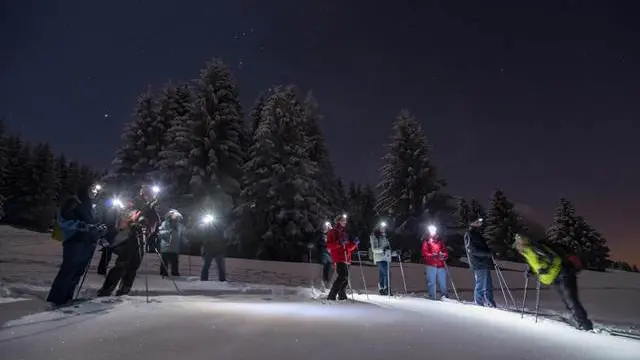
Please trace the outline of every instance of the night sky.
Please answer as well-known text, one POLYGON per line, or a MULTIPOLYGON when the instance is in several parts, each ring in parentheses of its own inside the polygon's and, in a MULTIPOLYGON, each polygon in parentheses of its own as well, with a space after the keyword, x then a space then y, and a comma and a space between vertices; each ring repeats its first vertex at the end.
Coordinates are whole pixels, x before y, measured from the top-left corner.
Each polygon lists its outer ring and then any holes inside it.
POLYGON ((640 263, 636 226, 640 212, 640 147, 637 135, 640 117, 640 25, 636 1, 429 1, 297 0, 172 1, 168 0, 58 1, 14 0, 0 3, 0 115, 6 116, 10 129, 34 141, 50 141, 58 151, 96 166, 106 167, 115 153, 123 123, 129 120, 135 98, 149 85, 160 86, 169 80, 182 81, 196 77, 206 61, 215 55, 223 58, 235 73, 247 113, 259 91, 272 85, 294 83, 304 91, 312 89, 325 116, 323 127, 339 175, 354 181, 374 183, 393 120, 400 108, 409 108, 420 120, 433 147, 433 157, 453 194, 486 200, 498 186, 515 202, 529 207, 538 218, 547 224, 560 196, 569 197, 583 216, 608 238, 614 257, 640 263))

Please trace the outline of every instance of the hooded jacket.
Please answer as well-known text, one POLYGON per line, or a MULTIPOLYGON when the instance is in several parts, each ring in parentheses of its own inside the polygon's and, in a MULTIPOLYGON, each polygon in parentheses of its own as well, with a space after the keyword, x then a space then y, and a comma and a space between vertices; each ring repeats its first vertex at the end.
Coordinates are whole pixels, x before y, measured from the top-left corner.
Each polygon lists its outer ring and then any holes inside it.
POLYGON ((327 236, 327 247, 334 263, 344 263, 351 264, 351 254, 357 247, 357 245, 348 239, 346 229, 337 223, 335 227, 328 231, 327 236))
POLYGON ((158 231, 159 245, 159 249, 161 253, 180 253, 181 245, 186 242, 184 225, 180 222, 169 219, 165 219, 160 226, 158 231))
POLYGON ((445 267, 445 263, 448 258, 448 251, 446 247, 442 241, 436 237, 431 237, 424 240, 422 244, 422 248, 421 250, 422 256, 426 265, 432 267, 441 268, 445 267))
POLYGON ((490 270, 493 265, 491 252, 479 228, 472 227, 464 235, 465 246, 470 268, 473 270, 490 270))
POLYGON ((391 261, 391 256, 390 243, 385 233, 379 232, 377 234, 375 232, 370 235, 371 250, 373 255, 373 261, 377 263, 378 262, 384 261, 388 262, 391 261))

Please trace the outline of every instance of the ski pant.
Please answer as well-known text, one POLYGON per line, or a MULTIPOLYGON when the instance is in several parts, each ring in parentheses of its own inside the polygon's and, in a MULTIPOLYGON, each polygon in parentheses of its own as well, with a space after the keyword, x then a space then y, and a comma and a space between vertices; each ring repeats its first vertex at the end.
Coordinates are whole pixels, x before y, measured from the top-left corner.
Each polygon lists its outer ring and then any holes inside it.
POLYGON ((571 313, 574 320, 575 320, 579 327, 590 329, 593 327, 592 322, 590 321, 586 312, 579 300, 578 295, 577 279, 575 271, 568 268, 564 268, 557 277, 554 282, 554 286, 561 297, 566 307, 571 313))
POLYGON ((474 301, 476 305, 494 307, 496 307, 495 301, 493 295, 493 287, 491 273, 491 269, 478 269, 474 271, 475 284, 474 295, 474 301))
POLYGON ((203 255, 203 266, 201 270, 201 281, 208 281, 209 277, 209 270, 212 263, 215 259, 216 266, 218 271, 218 278, 220 282, 226 281, 226 273, 225 258, 223 254, 206 253, 206 251, 203 255))
POLYGON ((328 286, 330 282, 332 274, 332 271, 333 263, 329 261, 324 261, 322 264, 322 279, 324 283, 328 286))
POLYGON ((447 281, 447 276, 446 269, 443 267, 426 266, 425 269, 427 288, 428 295, 430 299, 435 300, 437 292, 436 289, 436 282, 438 283, 440 290, 442 296, 447 296, 448 292, 447 281))
POLYGON ((336 300, 336 295, 339 300, 346 300, 347 298, 346 288, 348 287, 349 277, 349 265, 345 263, 337 263, 336 266, 337 277, 332 286, 330 291, 328 295, 328 300, 336 300))
POLYGON ((171 276, 180 276, 179 269, 179 254, 171 252, 164 252, 166 253, 161 253, 161 257, 162 261, 160 265, 160 276, 168 276, 168 271, 171 267, 171 276))
POLYGON ((379 290, 388 290, 389 286, 389 262, 387 261, 378 261, 380 262, 376 262, 378 269, 379 275, 379 279, 378 286, 379 290))
POLYGON ((137 271, 141 264, 144 253, 143 245, 138 243, 138 239, 134 237, 126 240, 123 244, 119 245, 118 253, 118 257, 113 268, 109 270, 102 287, 98 292, 98 296, 111 296, 119 282, 121 284, 115 296, 125 295, 129 293, 135 279, 137 271))
POLYGON ((75 289, 85 272, 91 261, 95 247, 95 244, 89 241, 82 241, 86 239, 72 239, 62 243, 63 249, 62 264, 53 282, 47 298, 47 301, 57 305, 65 304, 73 299, 75 289))
POLYGON ((102 251, 99 263, 97 270, 97 273, 101 275, 106 275, 108 266, 111 260, 111 259, 113 252, 111 248, 107 247, 102 249, 102 251))

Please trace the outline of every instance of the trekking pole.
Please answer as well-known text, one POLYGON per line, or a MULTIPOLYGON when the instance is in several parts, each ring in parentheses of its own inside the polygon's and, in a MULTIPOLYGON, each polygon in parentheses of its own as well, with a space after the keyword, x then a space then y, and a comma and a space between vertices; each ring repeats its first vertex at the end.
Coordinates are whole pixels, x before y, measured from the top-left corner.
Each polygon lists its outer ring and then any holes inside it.
POLYGON ((307 245, 308 252, 308 256, 309 272, 310 286, 312 291, 314 290, 313 279, 313 266, 311 260, 311 253, 312 245, 310 244, 307 245))
POLYGON ((517 307, 516 302, 508 285, 508 284, 500 267, 498 267, 498 269, 497 273, 501 279, 501 280, 505 287, 507 293, 513 304, 514 308, 516 308, 517 307))
POLYGON ((392 262, 392 254, 390 250, 388 250, 389 252, 389 260, 387 263, 387 284, 386 282, 387 288, 387 296, 390 297, 391 297, 391 293, 390 274, 390 270, 392 262))
POLYGON ((365 278, 364 271, 362 266, 362 262, 360 253, 358 250, 357 255, 358 253, 358 259, 361 273, 363 281, 364 287, 365 292, 367 300, 369 300, 368 293, 368 291, 365 278))
POLYGON ((450 272, 448 266, 445 261, 444 266, 445 264, 445 269, 450 281, 456 297, 457 301, 460 301, 459 295, 458 295, 456 287, 452 277, 451 278, 450 272))
POLYGON ((95 256, 95 252, 97 248, 97 245, 98 241, 94 246, 92 251, 90 260, 87 265, 85 269, 80 283, 73 299, 73 300, 77 300, 79 296, 81 290, 84 284, 94 256, 95 256))
POLYGON ((540 299, 540 289, 541 285, 539 277, 537 280, 536 291, 536 300, 535 319, 536 324, 538 320, 539 309, 540 299))
POLYGON ((529 276, 525 276, 525 280, 523 298, 521 315, 521 319, 523 319, 524 315, 526 302, 527 298, 527 291, 529 279, 529 276))
POLYGON ((405 295, 407 295, 408 291, 407 292, 407 287, 404 273, 403 268, 401 254, 397 253, 397 257, 398 256, 401 273, 401 275, 404 287, 405 295))
POLYGON ((192 270, 191 261, 191 252, 189 252, 187 256, 188 256, 188 269, 189 277, 193 276, 192 275, 192 273, 191 268, 192 270))
MULTIPOLYGON (((144 254, 147 240, 146 236, 145 231, 144 229, 141 230, 142 240, 142 245, 138 244, 138 255, 140 256, 139 261, 143 261, 145 270, 145 287, 146 299, 146 303, 149 303, 149 292, 148 277, 147 260, 148 256, 145 257, 144 254)), ((164 266, 164 262, 161 262, 161 266, 164 266)), ((168 270, 165 265, 165 268, 168 272, 168 270)), ((157 248, 156 251, 157 253, 157 248)))
MULTIPOLYGON (((156 253, 158 257, 162 267, 168 271, 167 265, 162 258, 162 257, 157 248, 154 248, 155 252, 156 253)), ((183 295, 182 294, 175 280, 173 277, 169 277, 167 274, 167 276, 172 282, 176 290, 179 295, 183 295)), ((147 294, 148 292, 148 283, 146 283, 147 289, 147 294)), ((145 282, 147 282, 146 278, 145 277, 145 282)), ((146 268, 146 264, 145 262, 145 266, 146 268)))

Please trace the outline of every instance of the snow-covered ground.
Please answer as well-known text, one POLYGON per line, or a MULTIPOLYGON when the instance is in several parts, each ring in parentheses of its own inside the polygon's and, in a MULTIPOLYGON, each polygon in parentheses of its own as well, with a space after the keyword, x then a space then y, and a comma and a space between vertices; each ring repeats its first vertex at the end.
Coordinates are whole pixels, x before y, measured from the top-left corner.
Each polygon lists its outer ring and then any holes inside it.
MULTIPOLYGON (((308 359, 334 357, 378 358, 399 357, 424 359, 432 356, 450 359, 473 357, 479 359, 513 358, 522 359, 637 359, 640 352, 640 341, 607 335, 579 332, 562 323, 545 318, 537 323, 529 316, 521 319, 520 314, 447 302, 432 302, 419 298, 424 296, 423 266, 411 264, 403 266, 410 295, 394 299, 374 295, 356 294, 354 298, 362 303, 335 304, 317 300, 309 288, 312 278, 317 282, 320 272, 319 265, 229 259, 227 265, 229 283, 197 281, 201 263, 199 258, 182 256, 181 261, 182 280, 176 281, 183 295, 179 297, 171 281, 159 279, 157 258, 150 253, 135 284, 134 296, 88 302, 67 310, 48 311, 43 300, 60 263, 60 246, 46 235, 0 226, 0 293, 6 300, 0 302, 0 349, 3 359, 40 359, 43 353, 54 359, 96 359, 153 358, 159 360, 182 356, 191 359, 252 359, 266 356, 291 358, 302 356, 308 359), (150 289, 150 302, 146 303, 145 293, 145 277, 150 289)), ((595 322, 627 328, 640 325, 637 303, 640 298, 639 274, 585 272, 579 276, 582 301, 595 322)), ((521 265, 504 263, 504 275, 512 290, 517 303, 521 305, 523 280, 521 265)), ((462 299, 471 300, 471 277, 467 269, 450 268, 462 299)), ((545 315, 563 311, 561 302, 552 290, 544 290, 541 302, 545 315)), ((84 295, 89 296, 99 287, 103 278, 95 273, 96 255, 84 295)), ((361 294, 364 287, 359 267, 353 266, 351 275, 352 285, 361 294)), ((363 267, 368 288, 375 287, 377 272, 373 267, 363 267)), ((404 292, 398 265, 391 270, 395 292, 404 292)), ((495 277, 496 301, 504 302, 495 277)), ((529 298, 532 307, 535 289, 531 288, 529 298)), ((210 278, 217 278, 213 265, 210 278)))

